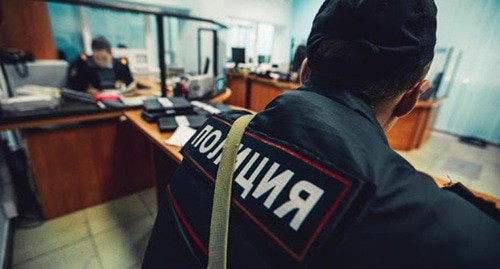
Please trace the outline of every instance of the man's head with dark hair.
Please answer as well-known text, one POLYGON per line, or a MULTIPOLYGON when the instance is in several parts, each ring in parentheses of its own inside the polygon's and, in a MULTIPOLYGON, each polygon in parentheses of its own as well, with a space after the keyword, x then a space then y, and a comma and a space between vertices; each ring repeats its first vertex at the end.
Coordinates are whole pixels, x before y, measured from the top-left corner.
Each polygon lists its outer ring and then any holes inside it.
POLYGON ((348 88, 370 105, 374 106, 392 99, 400 95, 411 88, 425 77, 433 57, 436 40, 436 14, 437 10, 433 0, 326 0, 321 7, 315 18, 307 44, 308 65, 312 74, 330 82, 332 86, 348 88))
POLYGON ((111 46, 108 40, 102 36, 101 36, 94 38, 92 41, 91 47, 93 51, 101 50, 105 50, 110 53, 111 53, 111 46))
POLYGON ((100 36, 98 37, 93 39, 91 45, 93 53, 93 59, 96 64, 101 67, 104 68, 110 65, 112 58, 111 46, 109 42, 106 38, 100 36))
MULTIPOLYGON (((356 95, 372 106, 391 99, 399 95, 419 81, 424 79, 430 67, 430 62, 422 66, 409 67, 403 66, 398 70, 386 70, 384 73, 365 71, 360 68, 358 72, 349 72, 341 70, 334 72, 321 66, 313 70, 314 75, 322 77, 330 82, 332 86, 346 87, 354 91, 355 96, 356 95)), ((347 41, 336 39, 332 39, 323 41, 314 52, 314 57, 326 60, 335 60, 339 62, 346 62, 350 59, 356 58, 360 53, 359 48, 347 41)), ((378 68, 385 69, 382 63, 378 68)))

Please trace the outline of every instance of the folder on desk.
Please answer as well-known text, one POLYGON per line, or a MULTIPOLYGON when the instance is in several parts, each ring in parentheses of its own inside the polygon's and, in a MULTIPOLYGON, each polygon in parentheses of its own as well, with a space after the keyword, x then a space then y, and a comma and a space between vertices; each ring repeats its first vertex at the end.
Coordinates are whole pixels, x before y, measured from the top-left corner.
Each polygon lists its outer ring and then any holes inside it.
POLYGON ((157 112, 150 112, 143 110, 141 113, 141 117, 148 122, 157 122, 159 118, 169 116, 185 115, 189 115, 200 114, 195 110, 185 111, 173 110, 169 110, 157 112))
POLYGON ((211 116, 209 115, 219 114, 219 113, 228 111, 232 110, 230 107, 224 104, 216 104, 208 102, 196 101, 192 101, 191 104, 193 105, 194 109, 197 114, 211 116))
POLYGON ((193 109, 192 104, 188 100, 183 97, 159 97, 161 98, 150 99, 144 100, 144 110, 148 112, 163 112, 168 110, 185 111, 189 111, 193 109))
POLYGON ((86 92, 83 92, 74 90, 67 88, 62 88, 61 92, 61 96, 68 99, 73 100, 79 101, 87 103, 95 104, 96 102, 94 97, 90 94, 86 92))
POLYGON ((206 115, 185 115, 181 116, 168 116, 159 118, 158 123, 159 128, 160 132, 173 131, 180 126, 187 126, 196 129, 200 127, 204 124, 207 119, 206 115))

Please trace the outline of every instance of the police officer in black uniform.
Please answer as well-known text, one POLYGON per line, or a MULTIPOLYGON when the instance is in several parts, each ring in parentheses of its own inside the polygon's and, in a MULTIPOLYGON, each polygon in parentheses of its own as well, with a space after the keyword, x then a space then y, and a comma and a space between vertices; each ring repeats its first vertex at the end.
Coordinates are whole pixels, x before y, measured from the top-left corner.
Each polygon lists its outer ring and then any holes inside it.
POLYGON ((133 80, 128 66, 128 62, 126 58, 113 58, 109 41, 102 37, 98 37, 92 40, 92 48, 93 54, 92 56, 82 55, 73 62, 70 66, 68 76, 68 87, 75 90, 88 92, 94 95, 99 93, 102 89, 120 89, 124 86, 130 84, 133 80))
MULTIPOLYGON (((316 16, 307 44, 307 59, 302 70, 303 85, 298 89, 279 96, 253 118, 246 130, 239 149, 233 183, 228 253, 228 268, 500 268, 500 223, 493 217, 456 193, 438 188, 431 177, 419 171, 389 147, 385 134, 397 119, 409 113, 430 83, 424 79, 433 58, 436 39, 436 7, 433 0, 326 0, 316 16)), ((207 268, 209 230, 215 177, 224 140, 234 120, 247 112, 231 112, 210 118, 182 149, 183 160, 163 194, 159 211, 143 262, 143 268, 207 268)))

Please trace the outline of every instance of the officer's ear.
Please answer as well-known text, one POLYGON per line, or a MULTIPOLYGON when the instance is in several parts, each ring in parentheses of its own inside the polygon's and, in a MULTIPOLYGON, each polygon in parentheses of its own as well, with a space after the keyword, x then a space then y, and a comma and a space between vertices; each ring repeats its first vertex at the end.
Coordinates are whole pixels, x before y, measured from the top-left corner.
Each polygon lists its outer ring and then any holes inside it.
POLYGON ((303 84, 306 80, 309 74, 309 68, 307 60, 307 58, 305 58, 302 63, 301 65, 300 72, 300 84, 303 84))
POLYGON ((400 100, 397 104, 393 112, 393 116, 398 117, 402 117, 406 115, 411 112, 416 105, 418 101, 420 96, 429 88, 430 84, 429 80, 421 80, 415 84, 412 88, 405 92, 400 100))

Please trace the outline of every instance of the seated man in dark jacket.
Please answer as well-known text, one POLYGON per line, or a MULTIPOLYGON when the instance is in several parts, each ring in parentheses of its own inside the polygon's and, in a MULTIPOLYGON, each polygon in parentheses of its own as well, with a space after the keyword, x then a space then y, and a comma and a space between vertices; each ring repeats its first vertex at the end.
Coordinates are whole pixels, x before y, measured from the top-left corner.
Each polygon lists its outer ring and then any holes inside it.
MULTIPOLYGON (((229 230, 228 263, 229 268, 500 268, 500 224, 471 203, 454 193, 439 188, 428 175, 416 171, 413 166, 389 147, 385 134, 395 121, 411 111, 430 83, 424 79, 434 55, 437 8, 432 0, 403 1, 399 0, 326 0, 315 18, 307 44, 308 60, 302 69, 303 85, 298 89, 279 96, 252 120, 247 128, 238 151, 232 191, 232 204, 229 230)), ((167 188, 160 191, 164 194, 142 268, 206 268, 209 231, 215 176, 227 133, 234 120, 247 112, 232 112, 211 118, 191 139, 182 150, 184 158, 167 188)))
POLYGON ((75 90, 81 91, 85 91, 94 95, 98 94, 102 89, 121 89, 130 84, 133 80, 128 66, 128 62, 126 58, 113 58, 109 41, 102 37, 98 37, 92 40, 92 48, 93 54, 92 56, 82 55, 71 63, 68 73, 68 87, 75 90))

